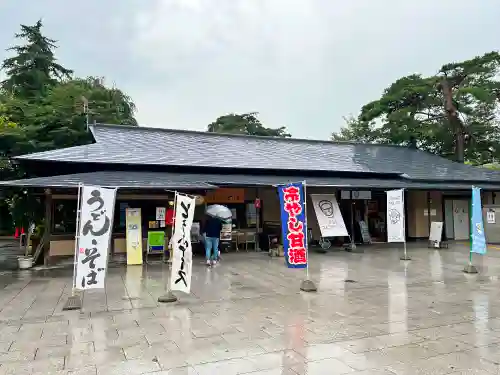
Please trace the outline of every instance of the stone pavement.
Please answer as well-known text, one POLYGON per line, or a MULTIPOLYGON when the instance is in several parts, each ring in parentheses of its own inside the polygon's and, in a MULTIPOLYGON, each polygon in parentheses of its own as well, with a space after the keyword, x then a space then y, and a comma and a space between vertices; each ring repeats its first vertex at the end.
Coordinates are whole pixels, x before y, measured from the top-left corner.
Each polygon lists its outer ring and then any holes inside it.
POLYGON ((116 267, 109 270, 106 291, 86 292, 82 311, 62 312, 62 307, 71 291, 71 270, 7 273, 0 273, 0 374, 35 374, 112 375, 116 374, 185 375, 222 375, 245 374, 282 375, 328 375, 342 374, 363 375, 500 374, 500 251, 492 250, 487 257, 475 257, 481 273, 475 277, 461 273, 468 256, 468 248, 460 244, 440 251, 409 245, 409 253, 414 259, 406 264, 399 260, 398 248, 373 245, 363 255, 338 252, 311 255, 311 277, 319 287, 316 294, 299 293, 299 287, 304 271, 284 268, 283 259, 270 258, 260 253, 242 253, 226 255, 222 263, 212 269, 206 268, 199 259, 195 259, 192 295, 180 295, 177 304, 157 305, 157 297, 163 293, 169 268, 159 264, 141 267, 116 267))
POLYGON ((17 260, 18 256, 24 255, 25 250, 19 247, 19 240, 12 240, 0 239, 0 271, 9 270, 14 270, 18 268, 18 262, 17 260))

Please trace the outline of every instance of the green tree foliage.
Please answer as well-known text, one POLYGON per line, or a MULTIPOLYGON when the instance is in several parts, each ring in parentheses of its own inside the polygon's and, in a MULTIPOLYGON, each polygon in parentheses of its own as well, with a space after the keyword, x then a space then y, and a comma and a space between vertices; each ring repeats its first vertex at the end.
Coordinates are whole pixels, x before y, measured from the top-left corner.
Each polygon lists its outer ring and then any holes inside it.
MULTIPOLYGON (((72 76, 72 71, 59 64, 55 56, 56 41, 43 35, 42 30, 42 22, 38 21, 34 26, 21 25, 21 32, 15 35, 20 40, 20 44, 7 50, 13 55, 5 59, 1 67, 7 78, 0 83, 0 179, 5 180, 25 177, 25 172, 21 167, 11 163, 10 158, 17 155, 90 143, 92 138, 87 130, 87 121, 104 123, 137 125, 134 115, 135 106, 130 97, 117 88, 105 86, 103 78, 78 78, 72 76)), ((29 196, 24 189, 10 189, 0 204, 7 203, 16 223, 23 219, 20 215, 32 204, 29 196)))
POLYGON ((30 137, 34 143, 37 151, 52 149, 84 144, 91 142, 91 136, 87 129, 87 121, 92 122, 116 124, 137 125, 134 115, 135 106, 131 99, 119 89, 106 87, 101 79, 91 77, 84 79, 78 78, 62 81, 53 87, 42 97, 38 101, 34 102, 11 96, 6 102, 11 112, 10 118, 19 124, 23 124, 23 128, 30 131, 30 137))
POLYGON ((290 137, 291 135, 287 131, 286 127, 272 128, 264 127, 257 117, 259 113, 254 113, 236 114, 232 113, 232 114, 225 115, 218 118, 215 121, 208 125, 207 131, 210 132, 251 135, 277 137, 290 137))
POLYGON ((20 96, 26 98, 35 98, 45 94, 48 89, 57 83, 60 79, 70 78, 72 71, 63 67, 57 63, 53 51, 56 47, 56 41, 43 36, 41 31, 42 27, 41 19, 33 26, 21 25, 21 32, 15 35, 18 39, 25 40, 25 44, 12 47, 7 49, 15 55, 3 61, 2 68, 8 76, 1 84, 2 89, 16 96, 20 96))
POLYGON ((468 160, 475 164, 483 164, 500 157, 500 143, 499 121, 497 114, 500 96, 500 83, 497 79, 500 68, 500 55, 495 51, 473 59, 445 65, 435 76, 426 77, 416 74, 400 78, 383 92, 381 98, 363 106, 358 117, 350 119, 346 127, 339 132, 331 135, 333 140, 368 141, 401 145, 409 145, 413 143, 419 148, 443 156, 453 158, 461 162, 468 160))
POLYGON ((103 78, 76 78, 71 76, 72 71, 58 64, 54 52, 56 41, 47 37, 42 34, 42 22, 38 21, 34 26, 21 25, 21 32, 15 36, 25 43, 8 49, 15 54, 5 59, 2 66, 7 78, 0 84, 0 113, 5 121, 17 125, 13 127, 1 126, 0 131, 0 155, 6 157, 32 152, 77 145, 88 143, 91 139, 87 129, 87 121, 118 124, 137 125, 134 115, 135 106, 130 97, 117 88, 105 86, 103 78), (13 142, 16 136, 19 141, 13 142))

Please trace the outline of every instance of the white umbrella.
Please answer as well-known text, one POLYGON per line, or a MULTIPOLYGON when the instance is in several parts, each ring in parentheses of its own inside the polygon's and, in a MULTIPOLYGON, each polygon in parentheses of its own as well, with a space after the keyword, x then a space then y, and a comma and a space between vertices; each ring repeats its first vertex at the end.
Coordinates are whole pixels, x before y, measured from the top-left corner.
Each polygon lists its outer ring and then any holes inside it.
POLYGON ((206 214, 210 216, 224 221, 229 220, 232 218, 232 214, 231 210, 227 207, 222 205, 214 204, 216 205, 211 205, 207 207, 206 214))

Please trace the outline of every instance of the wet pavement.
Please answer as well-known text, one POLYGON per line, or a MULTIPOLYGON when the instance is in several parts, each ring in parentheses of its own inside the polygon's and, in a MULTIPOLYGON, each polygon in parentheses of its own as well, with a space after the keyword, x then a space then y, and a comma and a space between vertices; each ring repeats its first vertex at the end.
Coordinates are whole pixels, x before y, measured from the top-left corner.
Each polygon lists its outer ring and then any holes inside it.
POLYGON ((10 240, 0 239, 0 271, 10 270, 14 270, 18 268, 18 264, 17 257, 24 255, 25 251, 24 249, 20 248, 19 244, 19 240, 10 240))
POLYGON ((438 251, 409 244, 409 252, 413 260, 405 263, 399 260, 398 249, 385 246, 368 246, 364 254, 337 252, 311 255, 310 275, 318 287, 318 293, 308 294, 298 292, 304 271, 284 268, 283 259, 272 258, 260 253, 227 254, 216 268, 208 269, 197 258, 194 267, 192 295, 178 295, 179 303, 160 305, 156 302, 168 277, 168 268, 160 264, 138 267, 110 267, 106 291, 91 291, 84 295, 82 311, 63 312, 62 307, 71 292, 71 270, 7 273, 0 273, 0 374, 35 374, 112 375, 116 374, 195 375, 221 374, 308 375, 350 374, 355 375, 500 374, 500 251, 492 250, 488 256, 475 259, 481 273, 475 277, 461 273, 469 254, 466 246, 456 245, 438 251))

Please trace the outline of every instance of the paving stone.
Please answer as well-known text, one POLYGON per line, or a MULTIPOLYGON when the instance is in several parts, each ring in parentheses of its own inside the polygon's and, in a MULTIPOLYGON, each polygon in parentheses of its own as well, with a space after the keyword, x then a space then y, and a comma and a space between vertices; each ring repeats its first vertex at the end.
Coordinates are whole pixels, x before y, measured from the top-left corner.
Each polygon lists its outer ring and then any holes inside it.
POLYGON ((486 255, 480 276, 465 277, 461 271, 468 258, 467 248, 459 243, 439 252, 414 244, 407 244, 412 260, 407 266, 400 263, 398 249, 383 245, 372 245, 360 256, 341 252, 310 255, 310 276, 319 287, 315 294, 301 294, 298 289, 304 273, 290 269, 262 254, 250 252, 226 255, 218 267, 209 270, 194 259, 192 295, 179 295, 179 302, 171 305, 156 305, 155 298, 163 292, 168 268, 150 264, 140 274, 128 273, 125 267, 110 268, 106 291, 91 291, 84 296, 84 311, 62 312, 62 304, 54 296, 61 292, 65 297, 71 289, 71 278, 67 272, 47 271, 42 278, 33 273, 20 280, 15 272, 11 274, 5 288, 0 290, 0 341, 0 374, 73 375, 121 374, 196 375, 219 373, 226 375, 236 374, 293 375, 330 374, 377 375, 460 375, 482 375, 499 372, 498 357, 500 346, 500 258, 493 253, 486 255), (127 293, 137 296, 138 301, 122 300, 127 293), (345 279, 354 279, 357 283, 346 283, 345 279))

